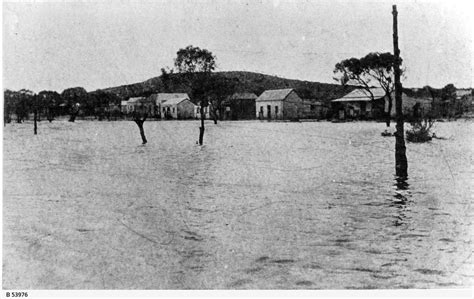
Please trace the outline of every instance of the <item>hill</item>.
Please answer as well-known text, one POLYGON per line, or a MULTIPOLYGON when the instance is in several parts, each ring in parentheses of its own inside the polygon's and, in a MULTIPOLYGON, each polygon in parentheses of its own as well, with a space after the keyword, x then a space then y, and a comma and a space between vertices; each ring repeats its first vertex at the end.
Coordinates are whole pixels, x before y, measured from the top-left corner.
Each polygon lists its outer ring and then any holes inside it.
MULTIPOLYGON (((336 84, 323 83, 282 78, 275 76, 267 75, 259 73, 239 71, 231 71, 227 72, 215 72, 214 75, 219 76, 234 81, 236 85, 236 89, 241 92, 252 92, 259 96, 264 91, 269 89, 294 88, 300 97, 307 99, 314 99, 326 102, 344 95, 353 90, 354 86, 343 86, 336 84)), ((123 99, 127 99, 131 97, 147 96, 153 93, 162 92, 185 92, 191 94, 191 84, 185 79, 183 74, 175 73, 177 74, 170 74, 167 80, 163 80, 163 76, 155 77, 147 80, 143 82, 102 89, 104 91, 112 93, 123 99)))

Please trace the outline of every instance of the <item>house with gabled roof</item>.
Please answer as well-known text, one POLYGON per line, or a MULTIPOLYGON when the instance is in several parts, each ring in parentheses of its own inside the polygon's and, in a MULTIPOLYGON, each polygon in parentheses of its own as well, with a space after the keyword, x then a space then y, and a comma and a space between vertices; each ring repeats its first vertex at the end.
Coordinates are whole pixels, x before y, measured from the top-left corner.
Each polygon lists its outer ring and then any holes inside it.
POLYGON ((155 113, 154 103, 147 98, 143 97, 133 97, 131 98, 130 98, 126 101, 122 101, 121 104, 122 108, 122 112, 129 114, 136 112, 146 113, 150 116, 155 116, 156 112, 155 113))
POLYGON ((166 118, 173 119, 190 119, 195 117, 195 110, 196 105, 192 103, 187 96, 169 98, 161 103, 160 107, 162 115, 166 118))
MULTIPOLYGON (((372 87, 369 91, 365 89, 356 89, 341 98, 336 99, 331 101, 333 106, 333 110, 338 112, 338 118, 383 118, 388 110, 389 104, 389 100, 383 88, 372 87)), ((414 113, 426 114, 431 108, 431 103, 425 99, 409 97, 404 93, 402 93, 402 107, 404 115, 410 115, 414 113)), ((393 118, 396 113, 396 106, 395 95, 393 91, 391 94, 392 102, 392 108, 390 114, 393 118)))
POLYGON ((169 100, 176 99, 185 99, 189 100, 189 96, 185 93, 157 93, 149 96, 147 99, 153 102, 157 111, 157 114, 162 118, 168 117, 169 118, 177 118, 177 107, 174 107, 175 110, 174 115, 172 111, 173 109, 172 105, 169 105, 166 107, 170 109, 169 114, 167 114, 168 110, 169 109, 163 109, 163 103, 169 100))
POLYGON ((303 101, 297 94, 294 89, 278 89, 276 90, 265 90, 256 100, 256 114, 259 119, 266 119, 271 120, 276 119, 280 120, 297 119, 301 116, 303 109, 303 101))

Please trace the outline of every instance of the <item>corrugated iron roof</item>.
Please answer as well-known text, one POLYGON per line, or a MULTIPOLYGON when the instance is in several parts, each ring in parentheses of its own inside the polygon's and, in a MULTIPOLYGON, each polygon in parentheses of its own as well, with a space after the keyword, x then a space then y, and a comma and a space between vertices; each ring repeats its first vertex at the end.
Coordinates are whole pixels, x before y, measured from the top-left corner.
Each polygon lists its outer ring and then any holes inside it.
POLYGON ((303 99, 303 103, 305 104, 318 105, 323 105, 323 102, 319 100, 313 99, 303 99))
POLYGON ((472 94, 472 90, 470 89, 460 89, 456 90, 456 95, 459 99, 460 98, 467 95, 471 95, 472 94))
MULTIPOLYGON (((355 90, 344 96, 344 97, 333 100, 331 101, 334 102, 345 102, 364 101, 371 101, 372 99, 371 95, 370 94, 367 90, 363 89, 355 89, 355 90)), ((379 99, 384 97, 385 96, 385 92, 383 88, 372 88, 370 89, 374 97, 374 99, 379 99)))
POLYGON ((159 93, 157 94, 155 99, 157 104, 160 103, 162 103, 171 99, 181 98, 185 98, 189 99, 189 96, 186 94, 188 93, 159 93))
POLYGON ((182 97, 178 97, 169 99, 161 103, 162 106, 171 106, 176 105, 180 103, 185 100, 189 100, 190 99, 186 96, 182 97))
POLYGON ((134 98, 130 98, 127 102, 128 103, 133 103, 140 102, 146 98, 143 97, 132 97, 134 98))
POLYGON ((241 93, 234 93, 230 98, 231 100, 242 99, 251 99, 251 100, 259 98, 253 93, 247 92, 243 92, 241 93))
POLYGON ((267 90, 262 93, 256 100, 257 101, 278 101, 283 100, 294 90, 292 89, 279 89, 277 90, 267 90))

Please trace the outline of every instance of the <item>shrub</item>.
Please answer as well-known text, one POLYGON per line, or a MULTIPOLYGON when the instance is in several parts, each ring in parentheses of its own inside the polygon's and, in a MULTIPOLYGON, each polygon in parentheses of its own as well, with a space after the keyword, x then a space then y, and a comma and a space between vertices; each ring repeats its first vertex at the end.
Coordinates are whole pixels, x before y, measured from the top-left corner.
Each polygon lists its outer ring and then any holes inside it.
POLYGON ((435 122, 435 121, 430 118, 419 118, 419 119, 411 121, 410 123, 411 127, 410 129, 406 131, 406 140, 410 142, 414 142, 418 143, 425 142, 432 140, 432 137, 431 130, 435 122))

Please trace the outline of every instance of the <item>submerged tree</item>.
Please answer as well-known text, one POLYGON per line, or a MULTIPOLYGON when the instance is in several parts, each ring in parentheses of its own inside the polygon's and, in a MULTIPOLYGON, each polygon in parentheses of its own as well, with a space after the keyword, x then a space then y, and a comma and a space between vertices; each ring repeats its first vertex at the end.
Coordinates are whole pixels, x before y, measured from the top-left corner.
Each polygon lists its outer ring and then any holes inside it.
POLYGON ((34 93, 31 91, 26 89, 22 89, 16 93, 15 100, 15 113, 17 117, 17 122, 20 123, 24 120, 28 120, 29 118, 29 113, 31 112, 33 105, 33 101, 34 93))
MULTIPOLYGON (((342 84, 356 84, 360 86, 369 93, 373 100, 374 98, 371 87, 375 84, 382 88, 388 101, 388 111, 386 111, 386 124, 388 128, 390 125, 390 115, 392 108, 392 94, 395 89, 394 78, 394 68, 396 64, 400 65, 402 61, 389 52, 385 53, 372 52, 361 58, 352 58, 341 61, 335 65, 334 73, 339 76, 334 78, 342 84)), ((400 75, 402 75, 404 71, 400 70, 400 75)))
POLYGON ((458 111, 457 107, 456 94, 456 87, 452 84, 448 84, 442 88, 441 91, 441 100, 442 114, 445 118, 447 115, 448 119, 450 119, 456 115, 458 111))
POLYGON ((201 124, 199 138, 199 145, 203 144, 204 131, 205 131, 204 123, 205 117, 204 108, 208 107, 210 98, 206 88, 204 87, 209 83, 211 72, 216 68, 216 58, 210 51, 189 45, 186 48, 178 49, 177 56, 174 61, 174 64, 178 72, 185 74, 192 81, 193 93, 194 97, 198 99, 200 103, 201 124))
POLYGON ((209 106, 211 115, 215 124, 217 124, 217 119, 221 120, 223 107, 222 106, 224 101, 235 92, 236 88, 236 83, 232 80, 224 77, 218 76, 211 76, 208 82, 207 87, 208 92, 210 101, 209 106))
POLYGON ((38 96, 40 104, 40 114, 42 113, 41 112, 46 114, 46 119, 50 122, 52 122, 57 114, 58 114, 58 108, 60 101, 60 96, 57 92, 53 91, 48 91, 44 90, 40 92, 39 91, 38 96))
POLYGON ((143 125, 147 118, 148 114, 145 112, 141 110, 136 110, 132 112, 132 116, 134 121, 137 125, 139 128, 140 133, 142 140, 142 144, 146 144, 148 142, 147 141, 144 130, 143 125))
POLYGON ((76 87, 74 88, 70 88, 66 89, 61 93, 61 97, 66 104, 69 109, 70 116, 69 120, 70 122, 74 122, 79 112, 79 108, 81 104, 86 102, 88 98, 88 94, 87 92, 84 88, 80 87, 76 87))
POLYGON ((13 91, 6 89, 4 92, 4 126, 8 123, 10 123, 12 119, 12 115, 15 108, 15 99, 16 95, 13 91))

